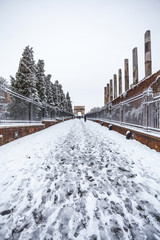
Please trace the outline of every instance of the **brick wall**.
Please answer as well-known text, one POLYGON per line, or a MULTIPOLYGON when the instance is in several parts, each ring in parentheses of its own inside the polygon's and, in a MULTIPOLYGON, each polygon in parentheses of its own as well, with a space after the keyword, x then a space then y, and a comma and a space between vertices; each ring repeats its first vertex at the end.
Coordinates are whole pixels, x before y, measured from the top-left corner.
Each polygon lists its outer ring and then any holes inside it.
POLYGON ((0 134, 0 146, 3 145, 3 135, 0 134))
POLYGON ((32 125, 28 126, 30 125, 18 126, 0 126, 0 134, 1 136, 0 141, 0 145, 1 145, 5 144, 14 140, 22 137, 36 132, 44 129, 45 127, 45 125, 41 124, 39 125, 32 125))
MULTIPOLYGON (((113 106, 114 105, 129 99, 133 97, 142 93, 149 88, 150 85, 154 82, 158 75, 159 77, 160 73, 160 69, 158 72, 137 83, 135 86, 127 91, 127 94, 124 98, 123 94, 117 98, 112 101, 113 106)), ((160 88, 160 82, 159 82, 155 84, 155 89, 158 90, 156 89, 160 88)), ((154 91, 154 88, 153 89, 154 91)))
MULTIPOLYGON (((25 136, 42 130, 49 127, 59 123, 63 121, 64 120, 60 119, 56 119, 56 121, 50 121, 44 120, 42 123, 44 124, 35 125, 29 124, 31 125, 27 125, 9 126, 0 126, 0 146, 25 136), (18 134, 17 136, 15 135, 18 134)), ((72 119, 70 118, 65 118, 64 121, 72 119)))
MULTIPOLYGON (((121 134, 126 135, 126 132, 129 131, 130 131, 130 132, 135 134, 135 140, 136 140, 149 147, 152 149, 155 149, 156 151, 160 152, 160 137, 158 137, 151 135, 147 133, 136 130, 136 131, 131 129, 131 128, 128 127, 128 128, 121 126, 113 124, 112 125, 112 130, 119 132, 121 134)), ((104 123, 103 124, 103 126, 109 127, 110 123, 109 122, 105 122, 98 120, 91 120, 96 122, 100 124, 104 123)))
POLYGON ((47 128, 54 125, 58 123, 58 121, 51 121, 43 120, 42 122, 45 126, 45 128, 47 128))
POLYGON ((155 95, 160 93, 160 79, 159 77, 155 83, 153 83, 152 88, 155 95))

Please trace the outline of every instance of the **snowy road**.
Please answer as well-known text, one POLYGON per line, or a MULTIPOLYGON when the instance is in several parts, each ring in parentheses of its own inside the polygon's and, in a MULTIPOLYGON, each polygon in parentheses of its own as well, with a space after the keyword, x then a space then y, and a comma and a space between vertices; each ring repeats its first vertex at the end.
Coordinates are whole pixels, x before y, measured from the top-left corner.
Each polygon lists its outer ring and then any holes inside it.
POLYGON ((150 149, 133 140, 126 140, 124 136, 92 122, 88 121, 85 123, 80 119, 64 122, 40 132, 15 141, 4 146, 0 147, 0 190, 1 194, 0 199, 0 239, 14 239, 29 240, 33 239, 58 240, 100 240, 129 239, 140 240, 145 239, 149 240, 160 239, 160 153, 150 149))

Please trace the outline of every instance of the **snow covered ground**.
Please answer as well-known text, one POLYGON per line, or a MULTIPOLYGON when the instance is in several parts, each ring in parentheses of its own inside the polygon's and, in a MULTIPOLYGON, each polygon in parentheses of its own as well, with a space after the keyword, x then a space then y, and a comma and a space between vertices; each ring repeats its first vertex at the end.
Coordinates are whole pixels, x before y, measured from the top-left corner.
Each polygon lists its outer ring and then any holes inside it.
POLYGON ((134 140, 126 140, 124 136, 117 133, 90 121, 85 122, 76 118, 75 120, 66 121, 42 131, 15 141, 0 147, 0 239, 13 239, 30 240, 35 239, 52 240, 101 240, 132 239, 136 240, 149 239, 160 239, 160 154, 139 143, 134 140))

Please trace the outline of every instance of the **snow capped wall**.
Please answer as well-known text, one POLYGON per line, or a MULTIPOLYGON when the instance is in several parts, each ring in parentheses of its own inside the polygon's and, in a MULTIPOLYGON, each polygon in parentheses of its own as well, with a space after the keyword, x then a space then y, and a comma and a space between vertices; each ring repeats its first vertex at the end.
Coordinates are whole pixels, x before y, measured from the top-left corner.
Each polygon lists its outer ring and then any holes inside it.
MULTIPOLYGON (((130 131, 132 136, 134 133, 134 139, 147 146, 151 148, 152 149, 154 149, 158 152, 160 152, 160 137, 155 133, 156 134, 144 132, 144 129, 140 130, 134 129, 136 128, 122 126, 118 124, 113 123, 112 126, 112 130, 120 133, 121 134, 126 135, 127 131, 130 131)), ((104 121, 103 121, 103 126, 108 127, 109 129, 110 122, 104 121)), ((102 123, 102 121, 101 120, 91 120, 100 124, 102 123)))
POLYGON ((43 123, 39 122, 40 123, 29 123, 27 124, 23 123, 15 124, 15 123, 11 125, 12 124, 6 125, 0 125, 0 146, 15 140, 17 139, 25 136, 42 130, 51 126, 59 123, 63 121, 69 120, 71 118, 67 118, 65 119, 57 119, 50 121, 52 120, 44 120, 43 123))

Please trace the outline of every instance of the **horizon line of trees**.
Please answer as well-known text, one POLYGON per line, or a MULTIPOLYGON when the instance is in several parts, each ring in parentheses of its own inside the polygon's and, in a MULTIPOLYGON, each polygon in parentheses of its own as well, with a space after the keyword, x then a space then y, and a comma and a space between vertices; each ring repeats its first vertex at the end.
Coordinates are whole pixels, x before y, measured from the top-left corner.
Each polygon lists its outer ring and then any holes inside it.
POLYGON ((51 79, 52 75, 50 74, 45 75, 45 71, 44 67, 45 65, 44 60, 38 60, 38 61, 37 65, 34 60, 33 49, 32 47, 26 46, 22 54, 22 58, 20 60, 18 70, 15 76, 15 78, 11 76, 11 89, 16 92, 31 99, 40 104, 44 106, 48 104, 51 106, 59 108, 61 110, 73 113, 72 105, 70 96, 68 91, 65 95, 62 85, 60 84, 58 80, 57 80, 53 83, 52 84, 51 79))

